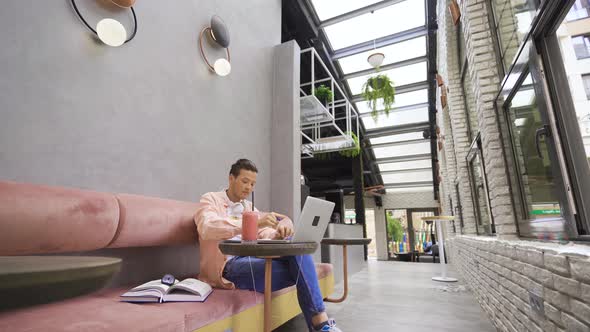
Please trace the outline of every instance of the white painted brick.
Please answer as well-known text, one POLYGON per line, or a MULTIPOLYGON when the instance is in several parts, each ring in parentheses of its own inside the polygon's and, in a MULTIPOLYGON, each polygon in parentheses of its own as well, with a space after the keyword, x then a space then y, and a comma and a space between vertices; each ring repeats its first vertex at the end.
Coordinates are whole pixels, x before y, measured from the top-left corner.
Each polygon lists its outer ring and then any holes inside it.
POLYGON ((561 255, 556 255, 548 253, 544 253, 544 261, 545 267, 553 272, 565 276, 570 276, 570 271, 567 256, 561 255))
POLYGON ((572 279, 563 277, 558 275, 553 276, 554 287, 557 291, 561 292, 573 297, 580 297, 581 293, 581 285, 579 281, 572 279))
POLYGON ((578 332, 590 332, 590 327, 581 322, 575 318, 565 313, 562 313, 562 319, 564 322, 565 327, 567 331, 578 332))
POLYGON ((586 258, 587 259, 581 259, 577 257, 570 257, 570 268, 572 276, 576 279, 583 282, 590 283, 590 259, 586 258))

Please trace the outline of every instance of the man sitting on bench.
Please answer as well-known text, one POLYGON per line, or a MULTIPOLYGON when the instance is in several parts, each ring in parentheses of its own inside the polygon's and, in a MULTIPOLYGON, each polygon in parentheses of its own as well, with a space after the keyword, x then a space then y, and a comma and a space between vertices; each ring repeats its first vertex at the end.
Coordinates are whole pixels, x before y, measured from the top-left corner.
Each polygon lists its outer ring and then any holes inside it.
MULTIPOLYGON (((218 247, 219 241, 240 238, 242 231, 242 212, 252 210, 252 203, 246 200, 255 187, 258 170, 255 165, 247 159, 240 159, 230 168, 228 189, 220 192, 210 192, 203 195, 200 200, 200 206, 195 216, 200 242, 200 273, 199 278, 215 287, 230 289, 238 288, 263 292, 265 260, 261 258, 223 255, 218 247)), ((296 285, 299 304, 303 313, 310 331, 325 331, 342 332, 336 327, 333 319, 329 319, 326 313, 313 260, 311 255, 278 257, 272 261, 272 291, 296 285)), ((287 216, 272 212, 270 213, 261 213, 258 222, 258 239, 282 239, 293 234, 293 223, 287 216)))

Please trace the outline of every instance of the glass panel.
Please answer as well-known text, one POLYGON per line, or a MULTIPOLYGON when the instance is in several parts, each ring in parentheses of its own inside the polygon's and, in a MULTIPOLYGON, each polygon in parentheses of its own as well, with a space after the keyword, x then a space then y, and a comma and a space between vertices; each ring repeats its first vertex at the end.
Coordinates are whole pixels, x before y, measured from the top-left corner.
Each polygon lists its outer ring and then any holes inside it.
POLYGON ((386 193, 399 193, 418 192, 432 192, 433 194, 433 188, 432 186, 428 186, 426 187, 410 187, 390 188, 386 188, 386 193))
POLYGON ((477 230, 478 234, 490 235, 493 233, 491 219, 489 213, 486 188, 484 181, 485 181, 479 151, 478 152, 471 162, 469 163, 471 175, 472 189, 476 204, 474 204, 477 221, 477 230))
POLYGON ((372 145, 385 143, 389 143, 403 141, 418 139, 423 139, 423 133, 421 132, 411 132, 413 133, 408 133, 395 135, 385 136, 376 138, 372 138, 371 137, 370 142, 372 145))
POLYGON ((465 99, 465 108, 466 116, 469 120, 470 140, 474 138, 479 130, 478 127, 478 123, 475 97, 471 83, 471 77, 467 66, 462 83, 462 86, 465 99))
POLYGON ((590 57, 590 35, 583 35, 585 36, 580 36, 572 37, 572 42, 575 54, 576 54, 577 59, 582 59, 590 57))
POLYGON ((521 235, 546 237, 544 235, 557 233, 563 237, 563 222, 555 222, 562 214, 558 192, 558 182, 552 169, 552 161, 549 156, 548 147, 549 142, 546 138, 540 139, 538 146, 535 139, 537 130, 544 127, 540 112, 537 106, 536 97, 531 85, 522 85, 518 90, 507 113, 509 125, 511 126, 511 138, 521 190, 520 197, 523 201, 524 211, 523 220, 519 220, 521 235), (541 151, 541 156, 537 151, 537 147, 541 151))
MULTIPOLYGON (((427 67, 427 63, 425 62, 418 63, 401 67, 379 72, 379 74, 386 74, 392 81, 395 87, 413 83, 426 81, 427 67)), ((356 95, 361 93, 363 85, 369 78, 377 75, 377 73, 372 73, 367 75, 351 78, 347 80, 348 84, 353 95, 356 95)))
MULTIPOLYGON (((412 105, 420 104, 428 102, 428 92, 427 88, 422 90, 419 90, 395 95, 395 102, 392 107, 393 109, 412 105)), ((371 112, 367 102, 362 101, 356 103, 356 107, 359 113, 366 113, 371 112)), ((382 102, 377 101, 377 109, 382 111, 382 102)))
POLYGON ((432 181, 432 170, 422 171, 404 173, 396 174, 382 174, 383 184, 393 184, 413 182, 417 182, 432 181))
POLYGON ((421 160, 403 162, 385 163, 378 164, 380 171, 387 171, 400 170, 420 168, 432 167, 432 161, 429 159, 425 159, 421 160))
POLYGON ((404 146, 393 146, 377 148, 373 149, 375 156, 377 159, 393 157, 400 156, 405 156, 419 154, 423 154, 430 153, 430 142, 425 142, 427 143, 412 144, 404 146))
POLYGON ((582 19, 588 17, 590 17, 590 0, 576 0, 573 6, 570 10, 566 17, 566 21, 570 21, 582 19))
MULTIPOLYGON (((424 1, 403 1, 397 4, 365 14, 350 19, 324 28, 326 34, 333 49, 336 50, 353 45, 372 40, 417 27, 425 25, 425 16, 424 1)), ((331 6, 336 6, 333 2, 331 6)))
POLYGON ((522 43, 528 32, 538 7, 537 0, 492 0, 492 6, 496 23, 497 33, 500 43, 500 47, 505 68, 509 68, 519 47, 522 43))
POLYGON ((426 37, 420 37, 399 43, 394 44, 373 50, 368 51, 340 59, 337 61, 339 62, 343 72, 346 74, 372 68, 367 59, 369 55, 378 52, 383 53, 385 56, 382 66, 389 64, 406 60, 426 55, 426 37))
MULTIPOLYGON (((565 22, 557 29, 557 35, 566 72, 568 79, 577 118, 580 126, 581 138, 584 144, 587 159, 590 166, 590 72, 590 64, 588 59, 580 60, 579 44, 576 44, 576 40, 584 39, 584 54, 590 57, 590 34, 585 35, 572 38, 569 34, 569 26, 580 22, 569 23, 565 22)), ((590 23, 587 27, 587 32, 590 33, 590 23)), ((573 6, 569 13, 577 9, 573 6)))
POLYGON ((336 6, 333 0, 312 0, 312 3, 318 16, 321 21, 361 8, 372 4, 381 1, 379 0, 339 0, 336 6))
POLYGON ((377 128, 402 125, 411 123, 426 122, 429 120, 428 112, 428 108, 424 108, 420 109, 401 111, 393 111, 388 114, 390 115, 383 114, 379 114, 376 120, 371 116, 363 117, 361 118, 365 127, 365 129, 369 130, 377 128))

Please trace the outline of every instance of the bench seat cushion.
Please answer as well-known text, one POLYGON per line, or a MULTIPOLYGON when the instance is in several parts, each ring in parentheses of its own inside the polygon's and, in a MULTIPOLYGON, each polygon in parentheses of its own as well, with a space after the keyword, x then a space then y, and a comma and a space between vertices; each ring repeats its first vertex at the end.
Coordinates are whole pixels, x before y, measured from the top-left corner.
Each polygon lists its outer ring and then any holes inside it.
MULTIPOLYGON (((158 304, 154 303, 134 304, 119 301, 119 295, 130 289, 127 287, 104 290, 88 295, 59 302, 4 312, 0 313, 0 331, 99 331, 221 331, 231 327, 235 331, 250 331, 259 330, 262 325, 263 294, 243 290, 226 290, 216 289, 204 303, 195 302, 158 304)), ((300 313, 295 294, 295 286, 273 292, 273 325, 278 326, 300 313)), ((328 264, 317 264, 316 268, 324 296, 329 295, 333 289, 332 267, 328 264)))

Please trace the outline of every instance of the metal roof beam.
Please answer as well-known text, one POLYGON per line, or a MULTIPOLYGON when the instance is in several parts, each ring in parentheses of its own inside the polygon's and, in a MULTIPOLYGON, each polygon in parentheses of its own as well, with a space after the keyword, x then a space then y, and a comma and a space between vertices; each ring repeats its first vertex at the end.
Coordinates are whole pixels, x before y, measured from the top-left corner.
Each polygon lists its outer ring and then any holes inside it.
MULTIPOLYGON (((397 62, 389 64, 379 67, 379 71, 384 71, 396 68, 398 68, 423 62, 427 62, 428 58, 427 56, 421 56, 397 62)), ((371 74, 376 72, 374 68, 370 68, 368 69, 347 74, 343 75, 343 79, 348 79, 352 78, 366 75, 371 74)))
MULTIPOLYGON (((401 112, 408 111, 425 108, 429 106, 429 103, 425 102, 423 103, 410 105, 394 108, 389 111, 389 114, 401 112)), ((371 112, 360 113, 359 111, 359 115, 361 118, 373 116, 371 112)), ((378 112, 377 110, 377 115, 385 114, 385 110, 379 110, 378 112)))
POLYGON ((402 42, 427 35, 427 30, 426 25, 414 28, 372 40, 364 42, 344 48, 336 50, 333 53, 332 60, 336 60, 345 57, 371 50, 402 42))
POLYGON ((433 186, 433 182, 431 181, 424 181, 420 182, 416 182, 396 183, 384 184, 385 189, 390 189, 407 188, 424 187, 429 186, 433 186))
MULTIPOLYGON (((399 94, 416 91, 426 89, 428 88, 428 82, 426 81, 421 81, 423 82, 418 82, 400 86, 399 87, 395 87, 395 91, 396 95, 399 94)), ((353 102, 364 101, 364 99, 361 94, 360 94, 353 96, 352 100, 353 102)))
POLYGON ((372 143, 371 148, 375 149, 376 148, 390 147, 408 145, 423 143, 429 143, 429 139, 415 139, 413 140, 409 140, 394 142, 385 143, 377 144, 373 144, 372 143))
POLYGON ((386 171, 380 171, 381 175, 398 174, 404 174, 417 172, 426 171, 431 171, 431 167, 427 167, 425 168, 421 168, 405 169, 386 171))
POLYGON ((417 123, 413 123, 404 125, 387 127, 380 128, 367 131, 365 137, 369 139, 379 137, 400 134, 408 133, 413 132, 420 132, 425 130, 429 128, 429 122, 421 122, 417 123))
POLYGON ((385 163, 404 162, 422 160, 431 160, 431 156, 430 152, 425 154, 417 154, 413 155, 399 156, 384 158, 376 159, 376 163, 385 163))
POLYGON ((384 0, 379 2, 347 12, 326 20, 321 22, 320 25, 321 28, 339 23, 367 13, 368 13, 391 6, 392 5, 405 1, 406 0, 384 0))

